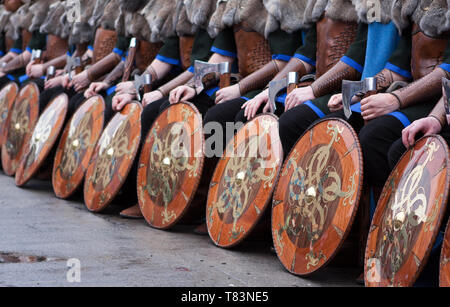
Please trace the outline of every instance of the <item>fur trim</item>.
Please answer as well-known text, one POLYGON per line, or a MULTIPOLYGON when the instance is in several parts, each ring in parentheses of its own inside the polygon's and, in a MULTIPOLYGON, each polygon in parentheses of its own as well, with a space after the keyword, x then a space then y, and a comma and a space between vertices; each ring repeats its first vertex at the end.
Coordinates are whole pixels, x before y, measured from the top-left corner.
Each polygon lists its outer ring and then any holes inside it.
POLYGON ((264 4, 268 13, 276 19, 280 24, 280 28, 286 32, 291 33, 300 29, 307 27, 304 20, 304 14, 307 4, 307 0, 263 0, 264 4))
POLYGON ((10 17, 10 21, 5 27, 6 36, 14 40, 20 39, 22 29, 28 29, 31 23, 32 15, 29 11, 30 4, 25 4, 19 8, 16 12, 12 13, 10 17))
POLYGON ((66 8, 63 2, 56 2, 49 7, 49 12, 46 18, 40 28, 40 32, 46 34, 52 34, 59 37, 64 38, 68 36, 62 37, 63 31, 63 26, 61 23, 61 16, 66 13, 66 8))
POLYGON ((411 18, 416 10, 419 4, 419 0, 395 0, 392 7, 391 16, 393 21, 399 30, 400 32, 411 25, 411 18))
MULTIPOLYGON (((80 0, 81 8, 81 18, 80 22, 74 23, 71 27, 71 33, 69 39, 69 44, 72 45, 82 44, 91 42, 95 36, 96 24, 92 25, 90 23, 91 20, 94 21, 92 18, 94 10, 97 5, 97 1, 87 0, 80 0)), ((100 2, 104 3, 106 0, 100 2)), ((66 18, 63 15, 62 18, 66 18)))
POLYGON ((210 36, 214 38, 224 29, 226 28, 226 27, 223 22, 223 16, 225 12, 227 4, 227 0, 219 0, 217 3, 215 12, 213 14, 209 22, 207 29, 210 36))
POLYGON ((136 12, 143 9, 149 1, 150 0, 119 0, 119 4, 121 8, 122 9, 126 12, 136 12))
POLYGON ((174 21, 174 27, 176 32, 178 36, 190 36, 195 35, 198 29, 198 27, 190 22, 190 21, 187 14, 186 7, 184 4, 184 0, 178 0, 176 6, 176 8, 173 23, 174 21))
POLYGON ((325 10, 326 11, 325 16, 331 19, 346 22, 358 22, 358 17, 356 12, 355 7, 351 0, 329 0, 325 10))
POLYGON ((175 35, 174 20, 176 1, 156 0, 150 0, 145 7, 141 10, 140 14, 144 16, 147 22, 150 32, 150 37, 146 39, 152 42, 156 42, 160 41, 162 37, 167 37, 175 35))
POLYGON ((100 20, 104 14, 105 10, 108 5, 112 0, 98 0, 94 1, 90 1, 93 2, 86 7, 91 11, 88 11, 88 15, 86 16, 86 20, 95 30, 100 24, 100 20))
MULTIPOLYGON (((227 6, 223 15, 222 20, 225 26, 230 27, 236 24, 238 24, 244 21, 255 31, 262 35, 266 35, 266 27, 269 15, 264 5, 262 0, 248 0, 244 2, 243 0, 228 0, 227 6)), ((272 18, 272 22, 274 21, 272 18)))
POLYGON ((303 19, 305 24, 309 26, 311 26, 318 21, 323 15, 328 2, 328 0, 308 0, 305 10, 303 19))
MULTIPOLYGON (((368 16, 372 11, 373 13, 372 5, 368 4, 368 0, 353 0, 359 18, 362 22, 366 23, 375 22, 375 21, 380 22, 384 24, 388 24, 391 20, 391 12, 394 0, 384 0, 378 2, 381 4, 380 9, 380 16, 378 20, 375 20, 375 16, 368 16)), ((371 0, 371 4, 375 1, 371 0)))
POLYGON ((0 31, 2 32, 4 31, 7 24, 9 23, 12 12, 6 10, 4 6, 5 5, 0 5, 0 31))
POLYGON ((110 30, 115 30, 115 23, 118 18, 120 14, 120 9, 119 0, 111 0, 107 5, 104 10, 103 14, 99 21, 102 28, 110 30))
POLYGON ((30 12, 32 12, 32 19, 30 27, 27 29, 31 32, 33 32, 39 29, 47 17, 49 13, 49 9, 52 4, 58 1, 56 0, 38 0, 30 6, 30 12))
POLYGON ((191 23, 197 26, 202 27, 206 27, 209 21, 217 6, 217 0, 185 0, 186 13, 188 18, 191 23))
POLYGON ((444 32, 449 30, 447 25, 447 21, 446 16, 448 12, 448 7, 447 0, 433 0, 431 4, 427 7, 423 7, 419 4, 419 9, 424 11, 423 16, 418 24, 422 31, 426 34, 433 37, 441 35, 444 32))

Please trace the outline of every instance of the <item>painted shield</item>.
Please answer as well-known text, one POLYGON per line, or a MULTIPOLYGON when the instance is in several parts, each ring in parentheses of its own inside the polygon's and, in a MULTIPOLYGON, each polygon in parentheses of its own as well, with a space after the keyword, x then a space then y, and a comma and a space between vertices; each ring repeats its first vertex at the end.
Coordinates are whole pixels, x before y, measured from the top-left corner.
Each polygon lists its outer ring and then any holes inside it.
POLYGON ((365 280, 366 286, 405 286, 413 286, 416 280, 426 263, 440 229, 448 198, 449 182, 448 147, 443 137, 431 136, 420 139, 413 148, 405 153, 389 177, 381 195, 371 226, 366 249, 365 260, 365 280))
POLYGON ((9 114, 13 107, 15 99, 16 99, 19 89, 16 83, 12 82, 3 87, 3 88, 0 92, 0 147, 4 144, 6 136, 6 131, 7 131, 6 127, 8 127, 8 122, 10 118, 9 114))
POLYGON ((162 112, 153 125, 147 137, 140 159, 138 175, 138 195, 140 208, 146 220, 152 227, 160 229, 167 229, 175 225, 187 211, 196 192, 202 173, 204 157, 203 152, 204 139, 201 113, 190 103, 179 103, 172 106, 162 112))
POLYGON ((277 255, 287 270, 294 274, 303 276, 311 274, 326 266, 338 252, 345 240, 350 230, 358 208, 363 182, 362 154, 357 135, 348 123, 340 119, 320 120, 300 138, 285 162, 274 194, 272 214, 272 234, 277 255))
POLYGON ((31 82, 22 88, 15 102, 8 122, 5 141, 2 147, 2 165, 5 173, 10 176, 14 176, 18 167, 24 152, 24 145, 27 144, 30 139, 35 126, 38 120, 39 114, 39 90, 36 84, 31 82))
POLYGON ((103 97, 99 96, 94 96, 83 103, 74 114, 64 130, 55 156, 52 179, 53 187, 55 193, 58 198, 66 199, 72 195, 78 189, 82 182, 86 171, 98 140, 100 137, 104 124, 104 119, 105 103, 103 97))
POLYGON ((275 184, 282 166, 283 154, 278 127, 278 118, 273 115, 265 114, 257 117, 240 129, 227 146, 223 156, 218 163, 209 190, 207 206, 207 222, 209 234, 214 243, 221 247, 233 247, 243 241, 250 233, 259 221, 271 199, 275 184))
POLYGON ((441 255, 440 276, 440 286, 443 287, 450 287, 450 219, 447 224, 441 255))
POLYGON ((87 170, 84 188, 84 195, 85 203, 88 209, 93 212, 101 212, 108 206, 120 190, 126 179, 134 161, 139 146, 141 135, 141 123, 140 119, 142 111, 142 106, 138 103, 130 103, 119 113, 113 117, 103 132, 96 146, 87 170))

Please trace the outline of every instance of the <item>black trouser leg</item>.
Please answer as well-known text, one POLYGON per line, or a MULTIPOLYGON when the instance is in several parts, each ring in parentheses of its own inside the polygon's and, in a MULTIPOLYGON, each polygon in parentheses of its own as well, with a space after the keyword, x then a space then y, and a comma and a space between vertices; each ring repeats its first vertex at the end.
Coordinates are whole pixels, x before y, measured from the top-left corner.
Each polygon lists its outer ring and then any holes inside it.
POLYGON ((314 122, 320 118, 311 108, 307 106, 302 104, 288 111, 281 115, 279 123, 280 137, 284 153, 286 157, 290 152, 295 145, 299 139, 314 122))
POLYGON ((361 131, 359 135, 364 159, 364 171, 369 184, 375 187, 383 187, 389 176, 391 170, 389 166, 388 157, 389 150, 393 143, 401 137, 404 126, 398 119, 390 115, 386 115, 369 122, 361 131))

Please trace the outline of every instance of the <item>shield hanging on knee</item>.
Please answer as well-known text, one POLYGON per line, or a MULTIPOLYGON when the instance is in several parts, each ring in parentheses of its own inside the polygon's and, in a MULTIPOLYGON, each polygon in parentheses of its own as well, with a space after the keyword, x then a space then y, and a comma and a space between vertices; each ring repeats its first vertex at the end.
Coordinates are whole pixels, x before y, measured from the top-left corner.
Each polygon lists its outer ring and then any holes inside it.
POLYGON ((24 152, 24 145, 27 144, 31 137, 34 128, 37 122, 39 115, 39 91, 38 87, 35 83, 31 82, 24 86, 20 91, 17 97, 12 110, 7 128, 5 141, 2 147, 2 166, 5 173, 10 176, 14 176, 24 152))
POLYGON ((58 198, 66 199, 75 193, 82 183, 84 176, 98 140, 102 132, 104 125, 105 102, 102 96, 95 96, 88 99, 78 108, 65 128, 56 152, 53 169, 52 180, 53 187, 55 194, 58 198))
POLYGON ((6 133, 11 112, 16 98, 19 90, 18 86, 15 82, 11 82, 2 88, 0 92, 0 148, 5 143, 6 133))
POLYGON ((159 229, 167 229, 175 225, 189 211, 193 199, 198 187, 202 173, 204 158, 203 152, 204 142, 202 117, 194 105, 185 101, 171 106, 161 113, 153 125, 146 139, 139 162, 138 179, 138 197, 141 210, 147 222, 153 227, 159 229))
POLYGON ((216 245, 227 248, 236 246, 248 237, 262 217, 271 199, 275 184, 281 169, 283 154, 278 127, 278 118, 271 114, 264 114, 258 116, 241 128, 227 146, 223 156, 218 163, 210 185, 206 212, 208 229, 210 237, 216 245))
POLYGON ((446 230, 444 238, 444 242, 442 248, 441 254, 440 269, 440 286, 443 287, 450 287, 450 219, 447 224, 446 230))
POLYGON ((93 212, 98 212, 103 211, 120 191, 126 179, 134 161, 139 146, 141 135, 141 124, 140 119, 142 111, 142 106, 138 103, 130 103, 124 107, 124 109, 113 117, 103 132, 96 146, 87 170, 84 188, 84 197, 85 203, 88 209, 93 212))
POLYGON ((423 268, 426 264, 430 253, 435 243, 444 216, 448 198, 449 184, 449 153, 446 141, 441 136, 429 136, 418 141, 414 147, 405 153, 389 177, 381 195, 370 229, 365 256, 365 286, 413 286, 423 268))
POLYGON ((54 98, 49 104, 39 118, 32 132, 31 138, 29 140, 25 145, 23 158, 21 160, 15 176, 15 181, 17 186, 23 186, 36 175, 46 160, 54 146, 59 136, 64 124, 68 108, 69 99, 67 95, 63 93, 54 98))
POLYGON ((338 252, 350 232, 357 210, 361 193, 363 180, 361 148, 356 133, 348 123, 340 119, 328 119, 319 121, 301 137, 289 155, 283 167, 274 195, 272 213, 272 234, 277 255, 286 269, 296 275, 309 275, 326 266, 338 252))

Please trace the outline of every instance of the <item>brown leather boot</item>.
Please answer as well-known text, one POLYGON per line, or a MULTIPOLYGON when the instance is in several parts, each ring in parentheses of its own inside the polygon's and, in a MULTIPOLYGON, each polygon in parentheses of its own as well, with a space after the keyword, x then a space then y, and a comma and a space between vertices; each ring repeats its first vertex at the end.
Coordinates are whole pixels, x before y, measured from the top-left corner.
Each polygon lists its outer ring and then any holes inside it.
POLYGON ((200 225, 195 228, 194 231, 195 234, 204 236, 208 235, 208 230, 207 225, 208 224, 204 223, 200 225))
POLYGON ((129 219, 141 219, 145 218, 143 216, 139 205, 136 205, 122 211, 120 214, 121 217, 129 219))

